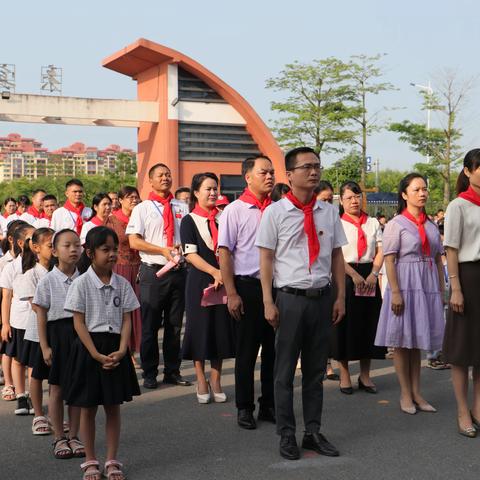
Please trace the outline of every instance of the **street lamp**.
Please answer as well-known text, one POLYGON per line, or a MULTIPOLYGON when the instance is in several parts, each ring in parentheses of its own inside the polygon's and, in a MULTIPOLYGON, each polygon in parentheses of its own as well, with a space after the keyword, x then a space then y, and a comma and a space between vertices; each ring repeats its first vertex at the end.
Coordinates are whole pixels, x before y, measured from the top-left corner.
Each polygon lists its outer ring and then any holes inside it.
MULTIPOLYGON (((419 84, 418 84, 411 82, 410 85, 422 91, 426 92, 429 96, 433 96, 433 90, 431 86, 430 79, 427 86, 419 84)), ((427 102, 427 122, 426 126, 427 132, 428 133, 430 129, 431 113, 430 102, 427 102)), ((428 153, 427 156, 427 163, 429 163, 430 157, 428 153)))

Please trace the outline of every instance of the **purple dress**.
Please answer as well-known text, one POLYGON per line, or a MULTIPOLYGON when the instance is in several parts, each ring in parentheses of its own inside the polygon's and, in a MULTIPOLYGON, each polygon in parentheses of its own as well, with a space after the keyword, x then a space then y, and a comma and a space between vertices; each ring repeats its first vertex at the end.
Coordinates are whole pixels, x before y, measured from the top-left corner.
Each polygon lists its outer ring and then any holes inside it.
POLYGON ((421 252, 421 242, 418 230, 415 224, 402 215, 397 215, 386 225, 383 235, 383 254, 397 254, 396 266, 397 278, 404 304, 404 310, 400 316, 396 316, 391 309, 391 287, 387 285, 381 310, 375 341, 376 346, 401 347, 410 349, 437 350, 441 348, 444 332, 444 319, 443 306, 435 260, 436 255, 442 252, 441 240, 437 227, 430 221, 425 222, 425 229, 430 244, 431 256, 425 257, 421 252))

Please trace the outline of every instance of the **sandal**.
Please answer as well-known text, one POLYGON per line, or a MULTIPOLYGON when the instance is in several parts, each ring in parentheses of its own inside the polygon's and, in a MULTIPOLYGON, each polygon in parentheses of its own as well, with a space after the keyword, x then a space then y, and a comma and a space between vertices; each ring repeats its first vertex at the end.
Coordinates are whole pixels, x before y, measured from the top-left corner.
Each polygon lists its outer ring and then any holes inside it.
POLYGON ((69 445, 66 437, 62 437, 57 439, 53 442, 54 452, 54 457, 57 459, 69 459, 73 457, 73 452, 69 445))
POLYGON ((68 444, 75 458, 84 458, 85 456, 85 449, 83 444, 79 439, 78 437, 72 437, 68 440, 68 444))
POLYGON ((33 435, 49 435, 53 432, 52 431, 50 424, 48 420, 45 416, 36 416, 38 417, 34 417, 32 424, 32 431, 33 435))
POLYGON ((116 460, 110 460, 105 463, 103 474, 103 475, 107 477, 107 480, 122 480, 126 480, 126 477, 121 469, 123 466, 123 464, 116 460), (109 467, 114 467, 113 469, 109 470, 109 467), (112 478, 115 477, 116 475, 116 479, 112 478))
POLYGON ((12 401, 16 400, 15 387, 12 385, 5 385, 2 390, 1 394, 4 401, 12 401))
POLYGON ((101 480, 101 476, 102 476, 100 471, 98 468, 100 463, 96 460, 91 460, 86 462, 85 462, 80 465, 80 468, 84 471, 83 480, 101 480))

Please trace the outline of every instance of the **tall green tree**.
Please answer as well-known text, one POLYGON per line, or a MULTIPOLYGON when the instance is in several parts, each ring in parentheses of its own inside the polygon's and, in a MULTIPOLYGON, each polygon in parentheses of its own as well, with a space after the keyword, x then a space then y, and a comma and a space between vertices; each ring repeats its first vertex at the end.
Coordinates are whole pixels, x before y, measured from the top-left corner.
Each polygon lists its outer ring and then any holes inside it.
POLYGON ((279 118, 273 122, 273 130, 281 146, 288 149, 304 145, 312 146, 318 154, 343 151, 344 145, 352 142, 356 132, 351 127, 351 117, 358 115, 358 106, 352 102, 355 98, 350 87, 347 82, 351 66, 338 59, 332 57, 327 59, 315 60, 309 64, 296 62, 286 65, 283 71, 276 77, 267 80, 266 87, 285 95, 284 100, 271 102, 271 109, 279 114, 279 118))
POLYGON ((322 179, 327 180, 333 185, 336 192, 338 192, 341 184, 346 181, 350 180, 359 182, 361 177, 361 169, 362 159, 361 155, 358 151, 352 150, 349 154, 336 162, 329 168, 324 169, 322 173, 322 179))
POLYGON ((356 135, 353 136, 353 142, 360 147, 362 159, 361 168, 360 183, 365 186, 366 174, 367 140, 370 135, 381 130, 385 125, 381 122, 380 113, 387 108, 381 108, 371 113, 369 106, 370 97, 376 95, 396 89, 393 84, 380 80, 384 73, 379 63, 386 54, 379 54, 372 56, 362 54, 350 57, 348 64, 348 72, 350 87, 353 94, 353 101, 354 107, 350 111, 352 114, 351 118, 356 130, 356 135))
POLYGON ((459 123, 459 117, 475 84, 476 78, 461 79, 455 71, 449 70, 444 70, 437 77, 432 91, 423 91, 423 109, 428 109, 436 112, 439 126, 430 129, 425 125, 406 120, 399 123, 392 123, 388 129, 399 134, 400 141, 407 143, 413 151, 417 152, 426 157, 430 157, 430 178, 434 175, 440 176, 443 186, 443 196, 442 201, 445 208, 451 199, 452 183, 452 170, 461 158, 462 149, 460 143, 462 133, 459 123))

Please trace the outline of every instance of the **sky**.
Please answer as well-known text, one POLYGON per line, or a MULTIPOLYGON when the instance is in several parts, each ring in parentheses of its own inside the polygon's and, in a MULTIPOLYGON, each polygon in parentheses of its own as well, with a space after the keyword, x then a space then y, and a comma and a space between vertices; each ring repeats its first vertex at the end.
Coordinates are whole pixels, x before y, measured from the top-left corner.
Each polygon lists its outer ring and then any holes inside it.
MULTIPOLYGON (((421 109, 421 97, 411 82, 424 84, 445 68, 457 69, 460 79, 480 74, 478 59, 480 3, 473 0, 404 0, 400 2, 385 0, 346 0, 334 2, 323 0, 241 0, 187 0, 167 2, 163 0, 126 1, 122 0, 83 0, 79 2, 18 0, 7 9, 2 10, 3 21, 0 31, 0 63, 16 64, 16 93, 40 93, 40 67, 51 63, 63 68, 63 96, 135 99, 135 83, 130 78, 101 67, 102 59, 142 37, 175 49, 199 61, 244 96, 268 125, 275 116, 270 110, 270 101, 280 99, 273 91, 264 89, 266 80, 278 74, 286 64, 297 60, 303 62, 332 56, 347 59, 350 55, 386 53, 382 63, 385 73, 384 78, 399 89, 371 100, 372 111, 384 106, 397 107, 384 115, 384 120, 425 122, 426 114, 421 109), (5 22, 6 11, 11 15, 5 22)), ((61 126, 0 122, 0 137, 12 132, 37 138, 50 150, 79 141, 100 147, 115 143, 127 148, 136 148, 136 129, 121 128, 61 126)), ((398 141, 396 134, 384 132, 369 137, 367 154, 380 161, 380 168, 408 169, 423 158, 398 141)), ((479 119, 480 79, 478 89, 473 90, 459 121, 464 132, 463 145, 465 151, 480 144, 479 119)), ((328 166, 337 158, 326 154, 321 160, 328 166)), ((439 124, 433 115, 432 126, 439 124)))

